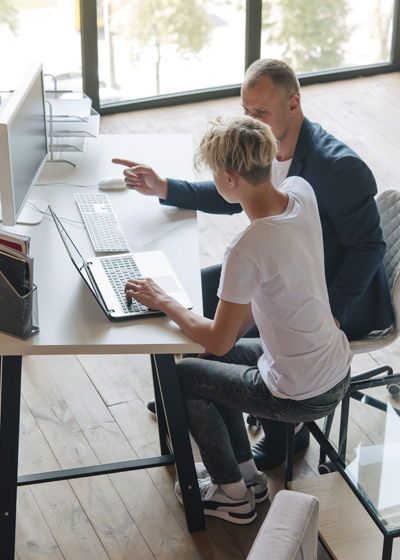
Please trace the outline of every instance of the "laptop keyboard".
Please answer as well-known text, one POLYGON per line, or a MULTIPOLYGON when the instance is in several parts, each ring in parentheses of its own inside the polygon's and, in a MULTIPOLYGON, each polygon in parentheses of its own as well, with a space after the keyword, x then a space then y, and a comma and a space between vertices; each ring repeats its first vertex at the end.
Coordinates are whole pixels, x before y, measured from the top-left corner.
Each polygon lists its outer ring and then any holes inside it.
POLYGON ((111 205, 108 196, 103 193, 75 193, 75 199, 91 241, 95 252, 129 252, 129 247, 125 237, 111 205))
POLYGON ((132 256, 119 256, 119 257, 99 259, 117 296, 123 312, 127 314, 135 313, 141 313, 150 310, 147 306, 141 304, 134 299, 130 300, 127 299, 124 290, 127 280, 134 278, 143 278, 132 256))

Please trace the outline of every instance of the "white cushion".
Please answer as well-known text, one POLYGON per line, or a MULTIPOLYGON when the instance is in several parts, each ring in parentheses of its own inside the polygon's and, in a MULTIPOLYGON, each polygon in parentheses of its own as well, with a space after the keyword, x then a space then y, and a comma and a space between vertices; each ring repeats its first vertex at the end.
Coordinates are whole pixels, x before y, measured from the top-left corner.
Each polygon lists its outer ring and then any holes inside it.
POLYGON ((319 504, 316 497, 292 491, 282 490, 276 496, 264 522, 260 529, 247 560, 316 560, 317 556, 318 530, 318 520, 319 504))

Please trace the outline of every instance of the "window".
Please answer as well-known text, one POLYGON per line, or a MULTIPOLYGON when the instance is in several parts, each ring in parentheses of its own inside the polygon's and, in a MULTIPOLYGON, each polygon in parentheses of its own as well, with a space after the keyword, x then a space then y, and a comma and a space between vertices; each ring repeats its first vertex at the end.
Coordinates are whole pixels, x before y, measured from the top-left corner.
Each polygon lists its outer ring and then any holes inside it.
POLYGON ((297 73, 312 72, 329 69, 371 65, 391 61, 391 52, 393 25, 394 0, 323 0, 262 0, 262 28, 261 57, 281 58, 293 66, 297 73))
POLYGON ((59 0, 0 0, 0 42, 2 54, 1 58, 0 89, 5 90, 14 88, 24 69, 32 60, 43 62, 44 72, 53 74, 57 78, 60 89, 82 89, 81 60, 80 24, 78 15, 79 11, 79 3, 71 0, 67 1, 59 0))
MULTIPOLYGON (((0 0, 0 91, 13 89, 24 67, 32 59, 43 61, 45 72, 56 75, 59 88, 81 90, 82 86, 102 113, 108 113, 125 108, 157 106, 181 102, 188 99, 204 99, 238 94, 246 65, 258 57, 282 58, 292 65, 298 74, 311 73, 303 79, 308 82, 330 79, 333 70, 341 69, 345 72, 335 72, 336 77, 375 73, 400 69, 400 0, 100 0, 0 0), (82 80, 82 55, 85 74, 82 80)), ((53 87, 48 79, 46 87, 53 87)))
POLYGON ((236 84, 241 82, 244 70, 245 24, 245 1, 165 0, 97 0, 100 95, 101 103, 142 98, 187 91, 236 84))

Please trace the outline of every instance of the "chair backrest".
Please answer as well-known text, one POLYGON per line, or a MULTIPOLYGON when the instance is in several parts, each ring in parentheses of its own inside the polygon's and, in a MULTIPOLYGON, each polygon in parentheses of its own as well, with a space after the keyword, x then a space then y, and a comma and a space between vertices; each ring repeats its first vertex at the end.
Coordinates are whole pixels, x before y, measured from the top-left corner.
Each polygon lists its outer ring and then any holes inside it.
POLYGON ((400 191, 392 190, 385 190, 378 194, 376 200, 381 220, 381 225, 384 237, 387 247, 383 262, 388 282, 391 295, 395 318, 395 323, 394 327, 398 331, 400 320, 400 191))

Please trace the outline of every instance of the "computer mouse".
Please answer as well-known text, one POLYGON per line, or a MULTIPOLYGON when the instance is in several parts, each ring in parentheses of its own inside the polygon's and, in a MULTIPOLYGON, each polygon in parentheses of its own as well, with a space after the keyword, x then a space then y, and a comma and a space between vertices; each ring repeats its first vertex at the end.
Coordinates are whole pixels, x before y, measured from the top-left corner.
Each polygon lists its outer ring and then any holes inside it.
POLYGON ((119 177, 107 177, 100 179, 98 182, 98 187, 103 190, 122 190, 126 188, 127 188, 124 179, 119 177))

